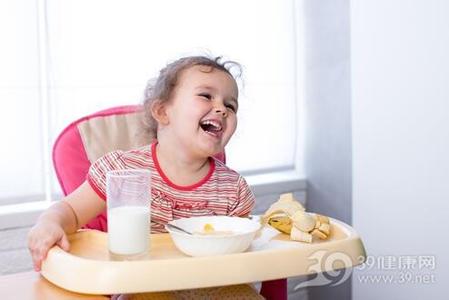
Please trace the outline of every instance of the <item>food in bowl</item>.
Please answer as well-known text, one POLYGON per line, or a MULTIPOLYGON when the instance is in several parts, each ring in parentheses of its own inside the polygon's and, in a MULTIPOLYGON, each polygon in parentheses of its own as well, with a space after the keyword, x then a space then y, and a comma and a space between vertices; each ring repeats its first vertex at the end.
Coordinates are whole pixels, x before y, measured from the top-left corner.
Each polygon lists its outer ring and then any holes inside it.
POLYGON ((176 247, 182 252, 190 256, 207 256, 220 255, 243 252, 247 250, 261 227, 261 223, 245 218, 225 216, 203 216, 199 217, 183 218, 171 221, 170 224, 180 227, 194 234, 191 235, 172 228, 166 227, 176 247))
POLYGON ((230 230, 215 230, 214 226, 212 224, 208 223, 207 222, 204 226, 202 231, 197 231, 193 232, 194 234, 211 235, 232 235, 234 232, 230 230))
POLYGON ((215 230, 215 229, 212 224, 208 223, 207 222, 204 226, 203 231, 206 233, 214 232, 215 230))

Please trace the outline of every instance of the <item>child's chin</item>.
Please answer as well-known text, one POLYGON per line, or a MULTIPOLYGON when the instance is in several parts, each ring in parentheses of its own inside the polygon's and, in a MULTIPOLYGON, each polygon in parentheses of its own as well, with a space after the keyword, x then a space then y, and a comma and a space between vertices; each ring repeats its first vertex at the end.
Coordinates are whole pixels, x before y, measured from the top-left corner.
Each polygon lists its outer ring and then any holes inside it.
POLYGON ((205 156, 209 157, 214 156, 224 151, 222 147, 218 147, 214 145, 209 145, 203 149, 202 153, 203 152, 205 156))

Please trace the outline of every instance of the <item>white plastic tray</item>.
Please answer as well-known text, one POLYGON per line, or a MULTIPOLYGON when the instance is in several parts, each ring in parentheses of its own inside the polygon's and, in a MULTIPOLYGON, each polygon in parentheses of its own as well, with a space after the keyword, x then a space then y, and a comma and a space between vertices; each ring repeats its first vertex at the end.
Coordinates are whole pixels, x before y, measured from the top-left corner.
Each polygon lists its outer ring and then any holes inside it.
POLYGON ((151 246, 148 259, 136 261, 111 261, 107 248, 107 234, 99 231, 81 231, 70 236, 71 249, 69 253, 56 246, 52 248, 42 266, 42 275, 56 285, 68 290, 81 293, 98 294, 137 293, 198 288, 255 282, 309 274, 314 270, 310 266, 316 262, 312 257, 318 250, 327 255, 337 252, 346 257, 346 261, 336 261, 330 265, 322 264, 322 271, 351 267, 360 264, 366 256, 363 244, 358 234, 349 225, 331 218, 332 228, 330 238, 324 241, 316 240, 311 244, 290 241, 287 235, 281 233, 268 242, 255 241, 247 252, 242 253, 209 257, 189 257, 177 250, 168 234, 155 234, 151 236, 151 246))

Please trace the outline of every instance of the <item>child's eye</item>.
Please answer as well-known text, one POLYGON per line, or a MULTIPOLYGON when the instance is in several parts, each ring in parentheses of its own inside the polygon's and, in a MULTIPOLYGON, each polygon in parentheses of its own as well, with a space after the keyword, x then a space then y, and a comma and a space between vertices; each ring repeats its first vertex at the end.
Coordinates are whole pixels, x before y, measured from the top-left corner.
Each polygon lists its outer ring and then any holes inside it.
POLYGON ((227 109, 231 110, 232 112, 236 112, 236 107, 234 105, 230 104, 227 104, 225 105, 227 109))
POLYGON ((200 93, 199 96, 202 97, 206 98, 210 100, 212 98, 210 94, 206 93, 200 93))

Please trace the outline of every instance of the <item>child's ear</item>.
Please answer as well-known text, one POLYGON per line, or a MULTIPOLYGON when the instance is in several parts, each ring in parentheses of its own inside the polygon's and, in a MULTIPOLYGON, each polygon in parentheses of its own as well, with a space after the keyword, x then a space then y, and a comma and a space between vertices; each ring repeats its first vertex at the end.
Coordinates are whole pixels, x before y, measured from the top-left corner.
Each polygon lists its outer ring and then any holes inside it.
POLYGON ((159 124, 163 125, 167 125, 169 122, 168 114, 167 113, 166 106, 164 102, 160 100, 154 100, 154 101, 151 106, 151 113, 153 117, 159 124))

